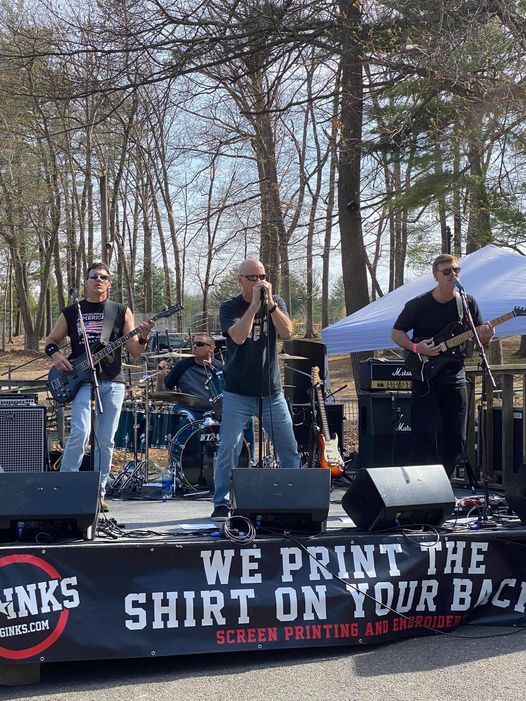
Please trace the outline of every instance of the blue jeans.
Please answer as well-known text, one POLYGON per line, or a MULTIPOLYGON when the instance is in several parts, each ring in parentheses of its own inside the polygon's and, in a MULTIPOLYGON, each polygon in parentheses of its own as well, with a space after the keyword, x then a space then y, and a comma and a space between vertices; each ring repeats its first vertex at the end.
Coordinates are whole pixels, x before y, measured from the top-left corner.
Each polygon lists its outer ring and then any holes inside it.
MULTIPOLYGON (((213 502, 215 506, 228 505, 228 498, 232 468, 237 464, 242 445, 244 429, 248 419, 258 414, 258 406, 259 398, 224 392, 223 397, 223 411, 220 432, 220 443, 214 473, 215 494, 213 502)), ((268 435, 273 441, 281 466, 288 468, 299 468, 300 462, 289 409, 282 392, 270 397, 263 397, 263 426, 268 435)))
MULTIPOLYGON (((101 472, 101 496, 104 496, 112 459, 115 435, 118 425, 121 409, 125 394, 125 384, 106 380, 99 380, 100 394, 103 413, 96 412, 94 469, 101 472)), ((80 388, 73 400, 71 406, 71 428, 62 459, 61 472, 79 471, 84 455, 85 446, 89 441, 91 426, 90 402, 91 388, 90 384, 84 384, 80 388)))

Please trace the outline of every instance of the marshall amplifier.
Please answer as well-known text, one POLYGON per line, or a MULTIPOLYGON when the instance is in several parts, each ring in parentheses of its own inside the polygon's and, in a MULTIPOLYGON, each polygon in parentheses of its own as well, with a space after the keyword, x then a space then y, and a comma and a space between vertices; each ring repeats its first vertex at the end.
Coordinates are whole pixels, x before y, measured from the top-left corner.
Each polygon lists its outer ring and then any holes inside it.
POLYGON ((359 383, 361 392, 378 391, 410 391, 412 387, 411 372, 407 369, 403 360, 389 360, 370 358, 360 363, 359 376, 359 383))
POLYGON ((359 418, 359 467, 368 467, 402 466, 412 464, 411 397, 410 393, 400 394, 384 392, 371 392, 358 394, 359 418))

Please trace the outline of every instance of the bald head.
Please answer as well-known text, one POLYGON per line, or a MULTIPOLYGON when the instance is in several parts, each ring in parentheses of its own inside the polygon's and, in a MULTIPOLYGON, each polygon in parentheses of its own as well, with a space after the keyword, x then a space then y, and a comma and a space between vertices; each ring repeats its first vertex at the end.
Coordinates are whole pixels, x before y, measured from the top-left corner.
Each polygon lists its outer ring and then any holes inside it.
POLYGON ((253 258, 249 258, 241 262, 240 267, 239 265, 238 275, 255 274, 259 274, 264 273, 264 267, 262 263, 257 259, 253 258))

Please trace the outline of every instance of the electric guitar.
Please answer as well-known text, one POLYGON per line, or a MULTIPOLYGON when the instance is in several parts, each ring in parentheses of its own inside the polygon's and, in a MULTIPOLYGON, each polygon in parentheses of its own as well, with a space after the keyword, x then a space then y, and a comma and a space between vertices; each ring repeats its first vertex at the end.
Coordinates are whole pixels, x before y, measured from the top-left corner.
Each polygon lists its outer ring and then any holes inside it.
MULTIPOLYGON (((82 385, 90 380, 91 375, 86 354, 85 353, 75 359, 69 359, 73 367, 73 371, 60 371, 53 367, 49 370, 47 384, 51 394, 56 401, 63 404, 70 402, 75 396, 82 385)), ((97 363, 123 345, 131 338, 138 333, 139 326, 125 335, 106 345, 92 354, 93 364, 97 363)), ((153 316, 149 321, 155 321, 160 318, 166 318, 183 309, 182 304, 178 303, 153 316)))
POLYGON ((344 463, 339 450, 337 435, 331 436, 328 425, 324 401, 322 393, 318 366, 313 366, 311 372, 311 378, 319 409, 319 413, 321 426, 321 431, 317 431, 316 440, 318 444, 319 454, 319 463, 321 468, 330 469, 332 477, 341 477, 345 474, 344 463))
MULTIPOLYGON (((411 372, 413 379, 423 382, 428 382, 438 374, 444 366, 451 362, 455 357, 454 351, 450 354, 444 355, 446 352, 459 346, 474 337, 472 330, 466 331, 463 325, 458 321, 454 321, 442 329, 433 339, 435 346, 439 346, 441 355, 433 356, 427 356, 409 351, 405 353, 406 366, 411 372)), ((515 306, 513 310, 491 321, 492 326, 496 326, 518 316, 526 315, 526 307, 515 306)))

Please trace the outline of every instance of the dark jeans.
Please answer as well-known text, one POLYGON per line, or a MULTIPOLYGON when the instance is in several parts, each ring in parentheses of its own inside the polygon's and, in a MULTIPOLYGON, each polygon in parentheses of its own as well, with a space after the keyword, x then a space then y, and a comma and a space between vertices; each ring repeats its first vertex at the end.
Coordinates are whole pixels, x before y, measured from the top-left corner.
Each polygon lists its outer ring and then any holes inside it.
POLYGON ((431 381, 428 385, 414 381, 411 408, 412 445, 414 464, 442 464, 450 477, 453 473, 456 465, 463 452, 466 440, 467 420, 467 391, 466 384, 443 384, 431 381))

